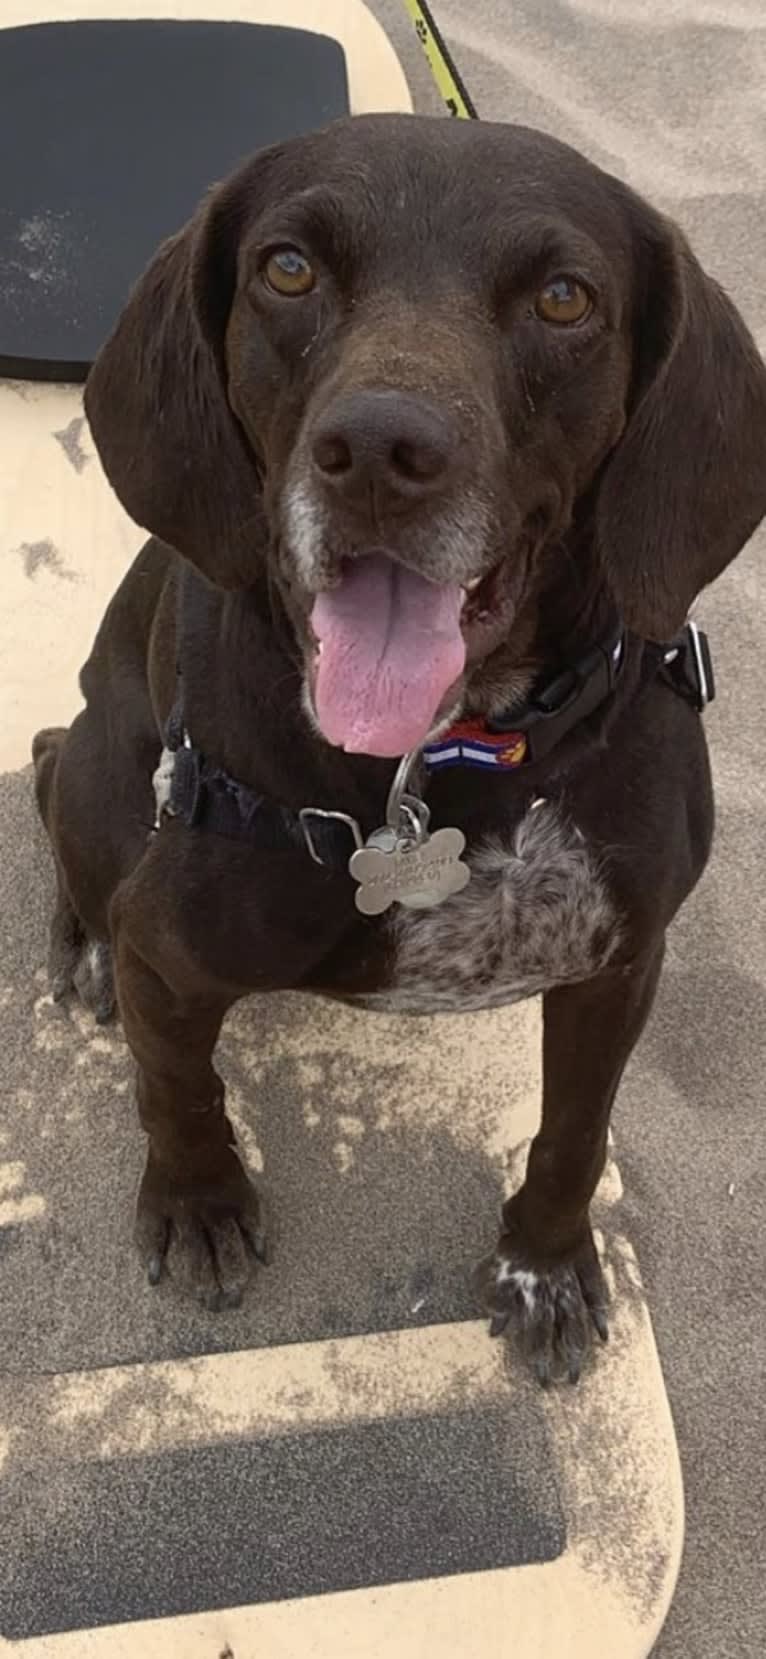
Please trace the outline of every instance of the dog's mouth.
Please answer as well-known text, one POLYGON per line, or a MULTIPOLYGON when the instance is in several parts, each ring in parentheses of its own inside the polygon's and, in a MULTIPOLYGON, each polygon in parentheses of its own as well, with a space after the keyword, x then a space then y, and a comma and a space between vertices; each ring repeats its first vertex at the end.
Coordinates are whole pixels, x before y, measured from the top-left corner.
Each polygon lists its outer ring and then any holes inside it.
POLYGON ((317 594, 309 620, 316 651, 310 669, 312 695, 319 726, 329 742, 350 752, 389 757, 399 756, 423 744, 448 708, 456 704, 461 680, 476 637, 491 617, 499 582, 500 566, 467 582, 435 583, 379 550, 342 563, 336 584, 317 594))

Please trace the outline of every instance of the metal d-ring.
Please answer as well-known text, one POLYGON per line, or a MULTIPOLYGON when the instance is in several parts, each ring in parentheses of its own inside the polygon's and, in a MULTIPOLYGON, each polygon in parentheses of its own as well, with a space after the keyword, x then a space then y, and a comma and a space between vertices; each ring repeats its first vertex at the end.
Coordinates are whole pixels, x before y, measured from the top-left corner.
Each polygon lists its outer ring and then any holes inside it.
POLYGON ((419 845, 426 838, 430 814, 429 809, 423 801, 407 792, 407 782, 420 754, 420 750, 413 750, 405 754, 399 764, 389 791, 386 808, 386 825, 404 845, 419 845))

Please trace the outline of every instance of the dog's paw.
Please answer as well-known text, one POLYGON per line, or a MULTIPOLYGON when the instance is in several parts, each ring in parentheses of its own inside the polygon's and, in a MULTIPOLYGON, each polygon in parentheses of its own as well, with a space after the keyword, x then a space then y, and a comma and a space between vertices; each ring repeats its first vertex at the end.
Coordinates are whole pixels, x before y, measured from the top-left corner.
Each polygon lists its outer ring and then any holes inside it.
POLYGON ((150 1153, 137 1200, 135 1238, 150 1284, 157 1284, 165 1272, 176 1287, 213 1311, 238 1307, 256 1262, 268 1264, 270 1256, 263 1203, 245 1171, 234 1147, 229 1147, 223 1160, 216 1150, 216 1181, 175 1179, 157 1164, 150 1153))
POLYGON ((92 1013, 97 1024, 107 1024, 114 1015, 116 1002, 113 973, 111 948, 106 942, 89 940, 84 946, 73 976, 73 986, 83 1006, 92 1013))
POLYGON ((564 1375, 573 1384, 578 1381, 591 1341, 592 1326, 603 1343, 608 1340, 608 1292, 591 1233, 573 1257, 546 1268, 534 1266, 516 1234, 503 1232, 494 1253, 480 1264, 475 1277, 478 1293, 490 1315, 490 1336, 501 1336, 509 1327, 518 1334, 540 1382, 545 1386, 564 1375))
POLYGON ((75 921, 70 928, 52 929, 48 965, 48 975, 54 1002, 61 1002, 72 993, 76 994, 83 1006, 92 1014, 98 1024, 107 1024, 114 1015, 116 1003, 113 975, 111 949, 107 942, 86 939, 75 921))

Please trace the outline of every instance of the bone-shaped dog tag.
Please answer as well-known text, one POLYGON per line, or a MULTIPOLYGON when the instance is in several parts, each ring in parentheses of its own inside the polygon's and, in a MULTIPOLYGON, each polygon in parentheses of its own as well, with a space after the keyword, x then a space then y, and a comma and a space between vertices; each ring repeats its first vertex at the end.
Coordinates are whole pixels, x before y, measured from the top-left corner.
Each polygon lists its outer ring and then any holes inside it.
POLYGON ((456 828, 437 829, 432 835, 423 834, 420 839, 403 841, 392 828, 382 828, 371 835, 364 847, 354 852, 349 863, 349 872, 359 884, 355 897, 356 907, 364 914, 370 916, 381 914, 396 902, 407 908, 422 909, 436 906, 465 887, 470 879, 470 869, 460 858, 465 846, 465 836, 456 828))

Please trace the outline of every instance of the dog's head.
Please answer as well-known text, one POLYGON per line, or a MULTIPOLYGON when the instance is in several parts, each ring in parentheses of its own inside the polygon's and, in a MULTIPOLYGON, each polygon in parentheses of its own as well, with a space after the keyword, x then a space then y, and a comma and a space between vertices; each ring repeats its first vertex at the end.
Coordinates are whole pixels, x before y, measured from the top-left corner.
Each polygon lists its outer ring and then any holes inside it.
POLYGON ((106 472, 129 513, 224 587, 253 586, 269 559, 305 658, 307 684, 326 738, 349 749, 391 756, 416 746, 510 637, 544 571, 565 557, 572 519, 582 525, 625 622, 650 637, 665 637, 679 627, 693 598, 737 553, 766 510, 766 372, 735 309, 696 263, 679 231, 614 179, 550 137, 512 127, 382 115, 351 120, 263 152, 212 193, 188 227, 162 248, 137 287, 90 376, 85 405, 106 472))

